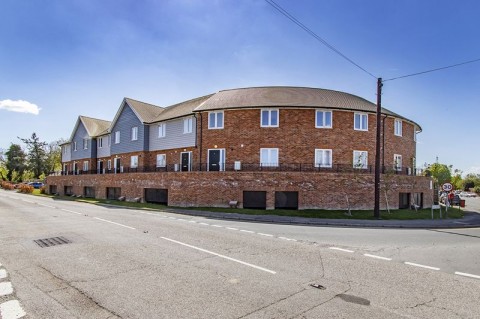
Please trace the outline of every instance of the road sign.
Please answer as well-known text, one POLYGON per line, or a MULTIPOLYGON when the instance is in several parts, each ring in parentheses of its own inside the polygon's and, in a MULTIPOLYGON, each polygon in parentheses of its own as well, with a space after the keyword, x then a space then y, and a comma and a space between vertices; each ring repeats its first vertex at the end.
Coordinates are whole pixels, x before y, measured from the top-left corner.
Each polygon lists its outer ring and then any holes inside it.
POLYGON ((448 192, 452 190, 453 189, 453 185, 450 183, 444 183, 442 186, 442 188, 443 190, 448 192))

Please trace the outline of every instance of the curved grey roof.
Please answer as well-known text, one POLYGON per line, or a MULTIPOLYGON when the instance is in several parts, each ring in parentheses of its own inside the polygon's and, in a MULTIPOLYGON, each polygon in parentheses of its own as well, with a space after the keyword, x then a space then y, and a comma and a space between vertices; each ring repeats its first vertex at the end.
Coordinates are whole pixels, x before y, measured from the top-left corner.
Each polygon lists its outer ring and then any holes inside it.
POLYGON ((172 105, 165 108, 156 118, 152 119, 149 123, 159 122, 162 121, 169 120, 193 114, 193 110, 198 107, 202 105, 208 99, 214 95, 212 94, 200 97, 172 105))
MULTIPOLYGON (((376 105, 368 100, 362 98, 348 93, 325 89, 301 87, 280 87, 256 87, 225 90, 219 92, 215 94, 194 110, 195 112, 219 110, 224 109, 232 109, 266 107, 324 108, 356 111, 376 113, 376 105)), ((413 123, 420 128, 418 124, 408 119, 385 108, 382 108, 382 114, 388 115, 404 119, 413 123)))

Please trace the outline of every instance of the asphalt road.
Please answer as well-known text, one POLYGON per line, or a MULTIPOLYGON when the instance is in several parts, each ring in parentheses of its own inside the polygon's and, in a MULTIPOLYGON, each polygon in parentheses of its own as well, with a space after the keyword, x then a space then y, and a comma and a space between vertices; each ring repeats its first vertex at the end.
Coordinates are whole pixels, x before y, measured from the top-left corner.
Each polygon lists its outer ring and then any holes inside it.
POLYGON ((480 318, 480 249, 480 229, 426 230, 401 230, 312 227, 249 223, 208 219, 168 213, 99 206, 24 195, 0 190, 0 261, 9 276, 0 282, 12 282, 13 293, 0 297, 0 303, 18 299, 28 318, 410 318, 480 318), (61 236, 72 243, 41 248, 34 240, 61 236), (320 284, 324 289, 314 288, 309 284, 320 284))

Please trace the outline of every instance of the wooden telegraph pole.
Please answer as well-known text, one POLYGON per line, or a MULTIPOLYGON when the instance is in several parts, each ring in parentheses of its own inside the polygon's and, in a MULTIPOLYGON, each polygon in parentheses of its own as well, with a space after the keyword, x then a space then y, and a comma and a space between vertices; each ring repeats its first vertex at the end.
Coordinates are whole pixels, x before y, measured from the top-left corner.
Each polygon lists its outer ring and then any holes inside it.
POLYGON ((383 84, 382 82, 382 78, 377 78, 377 104, 376 127, 376 143, 375 166, 375 180, 374 191, 375 195, 374 204, 374 216, 376 219, 380 219, 380 175, 381 169, 380 165, 381 159, 380 160, 381 146, 380 142, 381 136, 381 102, 382 88, 383 84))

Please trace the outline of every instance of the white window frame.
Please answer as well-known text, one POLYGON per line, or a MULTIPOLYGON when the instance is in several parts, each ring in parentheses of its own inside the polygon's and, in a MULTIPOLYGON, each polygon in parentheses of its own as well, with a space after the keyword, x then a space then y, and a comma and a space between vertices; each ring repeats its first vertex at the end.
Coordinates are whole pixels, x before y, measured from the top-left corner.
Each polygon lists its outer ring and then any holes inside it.
POLYGON ((208 129, 223 129, 224 127, 224 120, 225 120, 223 111, 214 111, 208 113, 208 129), (221 125, 218 124, 220 114, 221 116, 221 125), (215 120, 212 120, 212 116, 213 114, 213 119, 215 120))
POLYGON ((279 109, 262 109, 260 110, 261 114, 260 121, 260 126, 263 127, 279 127, 279 119, 280 115, 279 113, 279 109), (272 113, 275 112, 276 112, 276 118, 277 122, 276 124, 272 124, 272 113), (267 116, 267 124, 263 124, 264 120, 264 116, 267 116))
POLYGON ((333 126, 333 113, 332 111, 324 110, 316 110, 315 117, 315 127, 318 128, 332 128, 333 126), (329 125, 324 123, 326 123, 326 115, 327 113, 330 114, 330 121, 329 125), (317 125, 319 124, 318 122, 320 117, 321 117, 323 124, 324 125, 317 125))
POLYGON ((88 149, 88 140, 89 139, 85 138, 83 140, 83 149, 86 150, 88 149))
POLYGON ((98 141, 98 148, 103 148, 103 137, 99 137, 97 141, 98 141))
POLYGON ((159 167, 166 167, 166 154, 157 154, 156 157, 156 165, 157 169, 159 167), (163 158, 160 162, 159 163, 159 159, 160 159, 163 158))
POLYGON ((403 131, 403 121, 399 119, 395 119, 394 122, 394 132, 395 136, 400 136, 401 138, 403 131))
POLYGON ((138 155, 133 155, 132 157, 131 155, 130 168, 138 168, 138 157, 139 159, 138 155))
POLYGON ((134 141, 138 140, 138 127, 136 126, 134 127, 132 127, 131 132, 131 140, 134 141))
POLYGON ((260 148, 260 166, 265 167, 278 167, 279 165, 279 149, 277 148, 260 148), (271 158, 274 152, 276 152, 276 160, 271 158), (266 158, 264 158, 265 156, 265 151, 266 153, 266 158))
POLYGON ((89 170, 89 161, 83 161, 83 171, 85 172, 89 170))
POLYGON ((398 154, 394 154, 394 167, 395 171, 402 171, 402 155, 398 154))
POLYGON ((332 149, 315 149, 315 161, 314 163, 315 167, 330 168, 332 167, 332 153, 333 153, 332 149))
POLYGON ((158 138, 164 138, 166 135, 166 123, 162 123, 158 125, 158 138))
POLYGON ((121 138, 120 133, 120 131, 116 131, 114 136, 115 140, 114 142, 115 144, 119 144, 120 142, 120 136, 121 138))
POLYGON ((368 131, 368 114, 366 113, 355 112, 354 115, 354 130, 361 131, 368 131), (363 127, 363 120, 361 119, 365 118, 365 127, 363 127), (359 123, 357 120, 357 115, 359 119, 359 123))
POLYGON ((107 163, 107 169, 110 170, 111 170, 112 166, 111 164, 111 160, 108 160, 107 163))
POLYGON ((183 130, 183 134, 188 134, 193 132, 193 117, 188 117, 183 120, 184 127, 183 130))
POLYGON ((354 150, 353 153, 353 168, 360 169, 368 169, 368 151, 364 151, 354 150), (362 157, 364 154, 364 160, 360 161, 358 160, 359 158, 362 159, 362 157))
POLYGON ((77 143, 75 140, 73 143, 74 147, 74 151, 77 151, 77 143))

